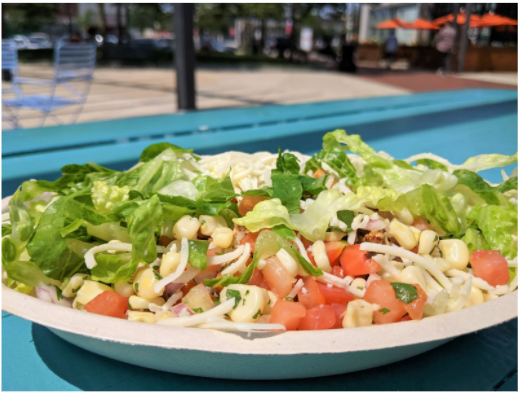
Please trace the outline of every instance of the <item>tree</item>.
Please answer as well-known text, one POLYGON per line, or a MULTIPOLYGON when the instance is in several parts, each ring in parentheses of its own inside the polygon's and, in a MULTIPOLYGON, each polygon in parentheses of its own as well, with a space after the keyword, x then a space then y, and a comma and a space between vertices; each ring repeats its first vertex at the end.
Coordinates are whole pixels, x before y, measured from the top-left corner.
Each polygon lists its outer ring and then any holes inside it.
POLYGON ((2 13, 4 21, 8 24, 8 29, 10 34, 27 34, 35 32, 41 29, 43 26, 50 25, 56 22, 56 19, 59 13, 60 4, 54 3, 2 3, 2 13))
POLYGON ((106 25, 107 27, 106 21, 106 17, 105 12, 104 3, 98 3, 99 23, 100 31, 101 33, 105 38, 106 34, 106 25))
POLYGON ((142 34, 146 28, 154 28, 160 30, 165 30, 172 31, 172 13, 167 11, 164 4, 150 3, 143 3, 141 4, 131 4, 128 11, 128 19, 127 26, 138 29, 142 34))

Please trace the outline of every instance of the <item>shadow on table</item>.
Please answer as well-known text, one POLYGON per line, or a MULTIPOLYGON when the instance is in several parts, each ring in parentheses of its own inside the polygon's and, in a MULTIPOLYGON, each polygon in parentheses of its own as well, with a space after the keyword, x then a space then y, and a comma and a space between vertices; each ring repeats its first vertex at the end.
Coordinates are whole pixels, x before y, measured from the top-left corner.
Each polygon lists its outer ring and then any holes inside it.
POLYGON ((298 391, 318 390, 323 391, 346 390, 487 390, 500 389, 507 382, 509 387, 517 387, 517 333, 518 323, 516 319, 496 327, 462 337, 427 353, 394 364, 359 372, 320 378, 279 381, 246 381, 224 380, 186 376, 143 368, 99 356, 79 348, 59 338, 46 328, 33 323, 32 334, 38 354, 53 373, 82 390, 107 391, 182 391, 199 390, 203 391, 242 390, 269 391, 273 390, 298 391))

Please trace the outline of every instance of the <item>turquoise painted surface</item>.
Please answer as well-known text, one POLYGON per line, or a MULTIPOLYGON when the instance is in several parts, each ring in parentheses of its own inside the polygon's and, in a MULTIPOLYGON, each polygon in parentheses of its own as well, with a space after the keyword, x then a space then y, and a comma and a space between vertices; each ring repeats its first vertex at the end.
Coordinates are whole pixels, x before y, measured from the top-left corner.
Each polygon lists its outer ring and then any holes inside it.
MULTIPOLYGON (((13 316, 3 317, 2 342, 2 390, 47 391, 106 390, 128 391, 193 390, 209 391, 230 390, 250 390, 263 391, 276 390, 299 391, 318 390, 322 391, 339 390, 347 391, 366 390, 436 390, 487 390, 517 387, 517 375, 511 372, 517 370, 517 319, 493 328, 459 338, 427 353, 389 365, 362 371, 321 378, 274 381, 241 381, 194 377, 146 369, 103 357, 79 348, 59 338, 46 328, 13 316)), ((256 367, 244 363, 245 373, 253 373, 256 367)))
POLYGON ((517 92, 505 90, 492 90, 475 89, 471 90, 446 91, 391 97, 382 97, 354 100, 346 100, 294 105, 276 105, 248 108, 217 110, 209 110, 189 113, 125 119, 41 128, 19 130, 2 135, 3 155, 8 156, 29 152, 37 152, 45 150, 89 144, 93 145, 133 138, 156 137, 166 134, 189 133, 205 130, 214 131, 226 129, 256 127, 281 122, 285 123, 306 120, 342 116, 371 111, 376 112, 395 111, 405 108, 414 109, 419 113, 432 105, 441 104, 453 109, 463 105, 494 102, 517 99, 517 92))

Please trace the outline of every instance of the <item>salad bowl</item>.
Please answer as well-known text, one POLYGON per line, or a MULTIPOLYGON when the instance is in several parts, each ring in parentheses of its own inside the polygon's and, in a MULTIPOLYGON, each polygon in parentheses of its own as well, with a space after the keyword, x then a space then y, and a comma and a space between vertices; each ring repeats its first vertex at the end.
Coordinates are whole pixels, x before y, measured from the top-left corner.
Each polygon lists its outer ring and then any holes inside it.
POLYGON ((495 300, 473 307, 416 321, 356 328, 351 330, 299 331, 279 334, 269 333, 232 333, 205 329, 172 327, 139 323, 87 313, 45 302, 2 286, 3 310, 12 314, 46 327, 63 339, 85 350, 120 361, 148 368, 169 372, 204 377, 251 380, 290 379, 325 376, 357 371, 393 363, 422 353, 444 344, 455 338, 506 322, 518 316, 517 291, 495 300))

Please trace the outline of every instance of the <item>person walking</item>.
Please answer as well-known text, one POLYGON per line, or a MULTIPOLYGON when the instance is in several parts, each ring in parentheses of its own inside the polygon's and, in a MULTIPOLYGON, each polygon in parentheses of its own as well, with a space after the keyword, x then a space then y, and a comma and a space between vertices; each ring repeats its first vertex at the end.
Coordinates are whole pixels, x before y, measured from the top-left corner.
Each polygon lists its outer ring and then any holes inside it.
POLYGON ((443 27, 436 36, 434 40, 435 45, 438 52, 440 52, 442 59, 442 66, 437 70, 437 74, 444 75, 449 72, 451 68, 451 64, 452 54, 455 43, 457 33, 455 28, 447 21, 443 27))
POLYGON ((385 54, 384 56, 387 61, 387 69, 391 69, 391 64, 394 63, 396 56, 397 51, 398 53, 398 42, 396 37, 394 31, 391 31, 385 42, 385 54))

